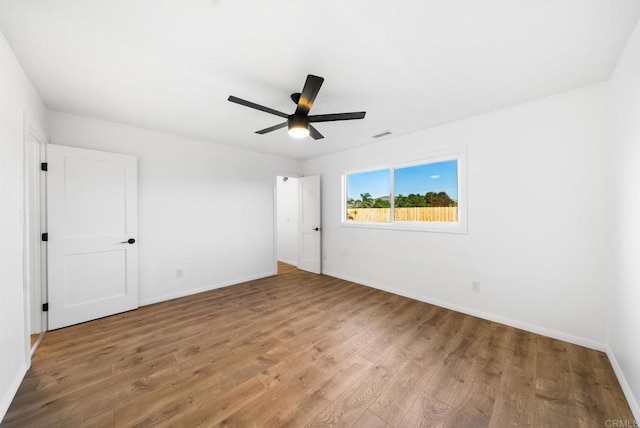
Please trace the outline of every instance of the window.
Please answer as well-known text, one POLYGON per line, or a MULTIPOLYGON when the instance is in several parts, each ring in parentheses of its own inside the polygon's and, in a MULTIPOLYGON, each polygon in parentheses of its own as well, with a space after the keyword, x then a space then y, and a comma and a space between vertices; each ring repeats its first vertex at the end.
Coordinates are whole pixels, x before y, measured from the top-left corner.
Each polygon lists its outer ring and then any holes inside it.
POLYGON ((462 152, 407 164, 401 164, 387 168, 349 173, 344 175, 343 224, 351 226, 434 231, 444 231, 460 233, 466 233, 466 223, 463 178, 465 158, 462 152))

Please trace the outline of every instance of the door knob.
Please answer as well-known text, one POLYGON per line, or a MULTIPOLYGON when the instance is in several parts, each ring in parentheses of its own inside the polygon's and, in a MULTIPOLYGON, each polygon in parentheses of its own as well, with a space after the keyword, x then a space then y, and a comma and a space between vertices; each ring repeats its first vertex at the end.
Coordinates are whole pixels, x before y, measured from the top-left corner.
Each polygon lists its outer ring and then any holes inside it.
POLYGON ((133 244, 137 241, 133 238, 129 238, 127 241, 123 241, 120 243, 124 243, 133 244))
POLYGON ((311 230, 318 231, 319 231, 319 228, 317 227, 311 230))

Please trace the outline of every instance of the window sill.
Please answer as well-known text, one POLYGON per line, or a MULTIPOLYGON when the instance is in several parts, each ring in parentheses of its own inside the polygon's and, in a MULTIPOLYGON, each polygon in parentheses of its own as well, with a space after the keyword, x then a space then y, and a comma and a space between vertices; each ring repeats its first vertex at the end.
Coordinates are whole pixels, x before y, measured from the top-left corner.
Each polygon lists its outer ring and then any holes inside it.
POLYGON ((466 224, 459 222, 454 223, 436 222, 430 222, 427 224, 420 222, 395 222, 391 223, 379 222, 365 222, 343 221, 340 223, 340 227, 374 229, 423 232, 460 234, 467 234, 467 229, 466 224))

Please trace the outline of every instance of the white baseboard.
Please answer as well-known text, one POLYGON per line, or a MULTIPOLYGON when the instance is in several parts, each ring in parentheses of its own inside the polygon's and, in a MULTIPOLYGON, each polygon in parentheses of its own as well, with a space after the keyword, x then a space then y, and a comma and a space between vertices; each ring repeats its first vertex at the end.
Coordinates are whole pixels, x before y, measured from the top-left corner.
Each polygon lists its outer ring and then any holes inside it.
POLYGON ((503 324, 545 336, 557 339, 588 348, 604 352, 608 349, 605 344, 588 339, 560 332, 543 327, 528 323, 458 305, 421 295, 410 293, 391 287, 385 286, 368 281, 333 272, 323 270, 323 274, 381 290, 445 308, 491 321, 503 324))
POLYGON ((278 258, 278 261, 289 265, 296 266, 297 266, 297 262, 284 259, 278 258))
POLYGON ((264 278, 271 276, 277 275, 277 271, 270 271, 252 276, 235 279, 230 281, 193 289, 177 292, 155 297, 139 300, 139 306, 144 306, 191 295, 216 289, 264 278))
POLYGON ((20 367, 13 381, 6 392, 2 399, 0 403, 0 423, 5 415, 27 372, 28 368, 27 363, 23 363, 20 367))
MULTIPOLYGON (((640 406, 629 384, 628 383, 623 371, 618 362, 616 357, 611 348, 607 347, 606 353, 608 357, 613 369, 616 376, 618 380, 636 421, 640 424, 640 406)), ((628 426, 634 426, 633 424, 628 426)))

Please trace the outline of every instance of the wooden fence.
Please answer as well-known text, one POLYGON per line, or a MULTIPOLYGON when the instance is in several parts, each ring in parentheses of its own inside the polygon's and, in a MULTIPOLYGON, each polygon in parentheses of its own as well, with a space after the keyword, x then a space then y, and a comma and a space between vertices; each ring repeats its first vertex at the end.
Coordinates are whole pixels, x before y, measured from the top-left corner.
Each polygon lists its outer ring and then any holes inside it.
MULTIPOLYGON (((458 211, 457 207, 408 207, 406 208, 395 208, 394 216, 396 221, 436 222, 457 222, 458 218, 458 211)), ((347 221, 368 222, 390 222, 390 208, 351 208, 347 210, 347 221)))

